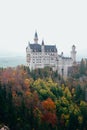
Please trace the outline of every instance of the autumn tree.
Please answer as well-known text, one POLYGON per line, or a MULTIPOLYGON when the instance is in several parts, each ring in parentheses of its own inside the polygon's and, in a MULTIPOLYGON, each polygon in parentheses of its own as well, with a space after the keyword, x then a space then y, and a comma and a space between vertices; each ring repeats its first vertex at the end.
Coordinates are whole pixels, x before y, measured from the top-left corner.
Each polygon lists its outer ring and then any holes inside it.
POLYGON ((49 98, 48 99, 42 102, 42 111, 43 109, 42 114, 42 121, 44 121, 47 125, 51 127, 51 128, 56 126, 57 122, 56 111, 56 106, 54 102, 49 98))

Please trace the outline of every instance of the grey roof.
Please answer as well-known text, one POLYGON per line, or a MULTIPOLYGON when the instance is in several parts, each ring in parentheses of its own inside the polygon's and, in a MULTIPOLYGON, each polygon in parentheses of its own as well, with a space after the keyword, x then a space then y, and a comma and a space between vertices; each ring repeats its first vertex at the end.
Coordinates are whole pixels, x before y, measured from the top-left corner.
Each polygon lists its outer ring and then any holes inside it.
POLYGON ((62 57, 62 59, 73 59, 70 57, 62 57))
POLYGON ((30 48, 31 48, 33 52, 41 52, 41 45, 39 44, 33 43, 35 44, 30 44, 30 48))
POLYGON ((55 45, 47 45, 43 46, 45 47, 45 52, 57 52, 57 49, 55 45))
MULTIPOLYGON (((44 45, 44 48, 45 52, 57 52, 57 49, 55 45, 44 45)), ((31 48, 33 52, 41 52, 41 47, 42 45, 35 43, 34 44, 30 44, 30 48, 31 48)))
POLYGON ((61 55, 57 55, 61 58, 64 59, 73 59, 70 57, 63 57, 65 56, 62 57, 61 55))

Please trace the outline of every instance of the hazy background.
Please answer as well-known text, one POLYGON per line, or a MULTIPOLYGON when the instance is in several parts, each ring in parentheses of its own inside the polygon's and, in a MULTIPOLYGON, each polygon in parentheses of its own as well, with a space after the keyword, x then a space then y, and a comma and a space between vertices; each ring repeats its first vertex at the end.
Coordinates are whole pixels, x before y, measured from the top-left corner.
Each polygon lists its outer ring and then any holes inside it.
POLYGON ((24 56, 24 58, 26 54, 25 51, 28 41, 33 42, 33 41, 35 30, 37 30, 39 39, 40 44, 43 38, 45 42, 45 44, 56 44, 59 53, 64 52, 65 56, 70 56, 71 47, 74 43, 75 44, 77 48, 77 58, 79 59, 83 57, 87 57, 86 53, 87 47, 87 0, 0 0, 0 57, 11 56, 24 56))

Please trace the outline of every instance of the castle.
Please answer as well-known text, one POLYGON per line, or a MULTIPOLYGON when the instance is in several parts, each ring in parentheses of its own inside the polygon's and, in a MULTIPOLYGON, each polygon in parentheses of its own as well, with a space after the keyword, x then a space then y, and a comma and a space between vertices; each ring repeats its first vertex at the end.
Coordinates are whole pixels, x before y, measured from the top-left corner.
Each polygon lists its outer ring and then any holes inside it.
POLYGON ((35 42, 31 44, 29 41, 27 48, 26 46, 26 58, 27 66, 29 66, 30 70, 33 70, 37 68, 43 68, 48 66, 52 68, 54 72, 55 71, 58 71, 58 75, 59 74, 62 76, 67 77, 68 75, 68 68, 73 66, 74 64, 75 62, 76 64, 76 49, 75 45, 72 46, 71 55, 70 57, 64 57, 63 55, 63 51, 59 56, 58 51, 56 47, 56 45, 45 45, 44 41, 43 39, 41 44, 38 43, 38 37, 37 32, 35 32, 34 41, 35 42))

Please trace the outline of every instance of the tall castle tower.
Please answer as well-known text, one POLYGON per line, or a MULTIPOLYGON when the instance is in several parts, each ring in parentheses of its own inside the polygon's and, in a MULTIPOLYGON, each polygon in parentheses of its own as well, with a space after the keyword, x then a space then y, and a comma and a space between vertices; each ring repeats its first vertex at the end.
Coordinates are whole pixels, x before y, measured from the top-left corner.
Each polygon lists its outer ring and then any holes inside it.
POLYGON ((71 56, 72 59, 74 64, 76 61, 76 55, 77 51, 76 53, 76 48, 74 44, 72 47, 71 56))
POLYGON ((35 44, 39 43, 38 42, 38 37, 37 32, 35 32, 34 39, 35 44))

